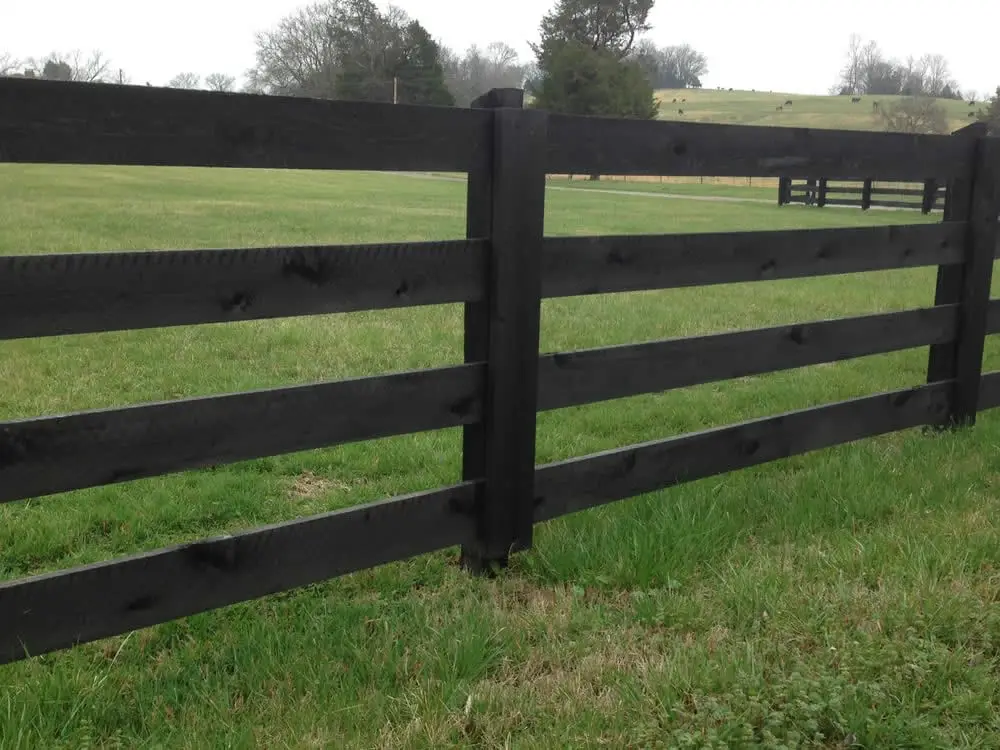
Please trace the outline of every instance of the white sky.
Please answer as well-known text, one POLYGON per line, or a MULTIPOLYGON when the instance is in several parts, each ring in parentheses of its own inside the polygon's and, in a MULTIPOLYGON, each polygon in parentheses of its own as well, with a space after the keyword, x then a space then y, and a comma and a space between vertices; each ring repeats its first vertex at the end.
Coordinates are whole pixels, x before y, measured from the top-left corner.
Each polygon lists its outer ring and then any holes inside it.
MULTIPOLYGON (((1000 20, 999 0, 667 0, 659 0, 651 16, 653 40, 659 45, 689 43, 708 56, 710 71, 703 85, 800 93, 824 93, 836 78, 851 32, 878 41, 887 55, 903 57, 931 52, 945 54, 961 87, 981 93, 992 92, 1000 83, 1000 57, 997 53, 996 30, 1000 20)), ((146 0, 47 0, 5 0, 0 17, 0 51, 20 57, 41 56, 53 51, 101 49, 137 83, 163 84, 179 71, 222 72, 241 77, 254 62, 254 32, 270 28, 307 0, 173 0, 159 3, 146 0)), ((528 42, 536 38, 539 20, 555 0, 396 0, 396 4, 423 23, 433 36, 454 49, 501 39, 528 55, 528 42)))

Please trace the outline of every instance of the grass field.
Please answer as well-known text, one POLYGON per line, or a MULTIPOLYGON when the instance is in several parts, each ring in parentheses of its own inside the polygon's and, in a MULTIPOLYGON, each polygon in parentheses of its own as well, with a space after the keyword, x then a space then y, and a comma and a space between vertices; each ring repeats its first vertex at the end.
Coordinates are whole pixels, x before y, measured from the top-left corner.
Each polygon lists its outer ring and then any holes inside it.
MULTIPOLYGON (((873 110, 873 102, 877 101, 886 106, 901 98, 897 96, 864 96, 860 103, 852 103, 850 96, 815 96, 774 92, 722 91, 711 89, 685 89, 681 90, 662 90, 655 92, 660 104, 660 118, 685 121, 859 130, 883 130, 880 118, 873 110), (792 107, 785 106, 786 101, 793 101, 792 107), (684 114, 680 115, 678 109, 684 109, 684 114)), ((938 101, 946 110, 951 132, 970 123, 969 112, 978 111, 982 104, 970 107, 968 101, 942 99, 938 101)))
MULTIPOLYGON (((985 414, 975 430, 944 434, 904 433, 702 481, 539 526, 535 547, 495 581, 472 579, 456 567, 454 549, 0 669, 0 748, 669 747, 1000 747, 1000 414, 985 414)), ((464 233, 464 186, 459 182, 388 175, 0 165, 0 254, 454 238, 464 233)), ((461 311, 446 307, 0 343, 0 417, 5 419, 454 363, 462 359, 461 311)), ((460 475, 460 434, 452 430, 262 460, 0 507, 0 580, 85 563, 454 482, 460 475)), ((557 351, 930 305, 935 272, 922 270, 551 301, 543 309, 542 349, 557 351)), ((923 382, 926 349, 541 414, 538 449, 539 463, 725 423, 923 382)), ((548 234, 637 233, 835 226, 928 220, 918 215, 689 200, 552 189, 547 208, 548 234)), ((986 369, 1000 370, 1000 346, 990 341, 986 369)))

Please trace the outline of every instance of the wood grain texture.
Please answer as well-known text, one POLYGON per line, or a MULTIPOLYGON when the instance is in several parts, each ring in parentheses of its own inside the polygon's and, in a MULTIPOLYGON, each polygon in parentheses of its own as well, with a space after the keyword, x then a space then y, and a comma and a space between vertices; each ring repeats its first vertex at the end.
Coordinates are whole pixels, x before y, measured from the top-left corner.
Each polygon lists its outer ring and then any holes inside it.
POLYGON ((0 584, 0 663, 5 663, 307 585, 352 572, 461 544, 472 535, 473 484, 464 484, 175 547, 127 558, 0 584))
POLYGON ((0 339, 237 321, 481 300, 485 287, 486 240, 474 240, 346 246, 311 246, 262 249, 95 253, 0 257, 0 339))
POLYGON ((978 407, 979 411, 984 411, 1000 407, 1000 372, 993 372, 983 375, 981 383, 980 398, 978 407))
POLYGON ((483 419, 485 458, 484 486, 479 505, 476 551, 468 550, 469 557, 485 561, 505 561, 509 552, 531 548, 541 289, 541 259, 544 241, 546 112, 505 108, 495 111, 492 227, 488 293, 489 305, 489 349, 483 419))
POLYGON ((993 334, 1000 333, 1000 299, 991 299, 989 303, 987 318, 987 334, 993 334))
POLYGON ((961 302, 955 353, 955 391, 952 404, 952 421, 956 424, 973 424, 976 418, 985 341, 988 321, 995 252, 998 239, 998 216, 1000 212, 1000 139, 983 138, 978 141, 976 172, 973 179, 966 249, 967 253, 960 296, 961 302))
POLYGON ((548 410, 673 389, 923 346, 953 340, 958 306, 941 307, 810 323, 549 355, 542 356, 539 363, 539 410, 548 410))
MULTIPOLYGON (((494 172, 494 152, 492 148, 484 150, 469 172, 467 184, 467 202, 466 233, 469 238, 490 237, 493 228, 494 172)), ((489 267, 485 260, 480 272, 481 294, 464 306, 464 358, 466 363, 478 363, 487 361, 489 354, 490 326, 490 306, 487 298, 490 290, 489 267)), ((467 480, 476 479, 485 476, 486 448, 484 426, 481 421, 463 426, 462 477, 467 480)), ((471 104, 473 108, 492 110, 502 107, 523 108, 524 91, 514 89, 495 89, 486 93, 471 104)), ((482 562, 472 550, 463 550, 463 563, 472 569, 480 566, 482 562)), ((495 132, 492 112, 490 118, 490 135, 492 144, 495 132)), ((491 248, 487 242, 486 253, 491 248)))
POLYGON ((950 390, 947 384, 934 384, 793 412, 779 416, 648 443, 540 467, 536 480, 536 521, 542 521, 679 484, 762 464, 873 436, 939 422, 947 416, 950 390))
MULTIPOLYGON (((972 193, 972 181, 976 166, 977 139, 986 134, 985 123, 974 123, 956 132, 952 137, 966 144, 968 165, 967 174, 959 178, 954 178, 947 183, 947 195, 944 207, 944 222, 962 222, 967 229, 971 209, 972 193)), ((956 304, 961 302, 966 256, 966 237, 964 231, 961 239, 962 257, 960 264, 942 264, 937 271, 934 305, 956 304)), ((927 382, 935 382, 955 379, 956 347, 955 342, 932 347, 929 354, 927 382)))
POLYGON ((259 168, 417 171, 422 170, 467 171, 481 149, 489 147, 489 114, 469 109, 399 105, 143 87, 0 78, 0 162, 143 165, 259 168))
POLYGON ((964 222, 858 228, 608 237, 547 237, 543 261, 543 296, 557 297, 840 274, 963 262, 964 222))
POLYGON ((949 136, 924 135, 635 120, 555 114, 551 116, 547 171, 558 174, 765 176, 803 178, 822 174, 827 180, 858 180, 873 176, 880 180, 921 181, 931 177, 946 178, 965 176, 969 170, 969 145, 949 136))
POLYGON ((180 471, 394 435, 459 426, 481 419, 484 367, 474 365, 451 367, 303 386, 267 390, 0 423, 0 503, 180 471))

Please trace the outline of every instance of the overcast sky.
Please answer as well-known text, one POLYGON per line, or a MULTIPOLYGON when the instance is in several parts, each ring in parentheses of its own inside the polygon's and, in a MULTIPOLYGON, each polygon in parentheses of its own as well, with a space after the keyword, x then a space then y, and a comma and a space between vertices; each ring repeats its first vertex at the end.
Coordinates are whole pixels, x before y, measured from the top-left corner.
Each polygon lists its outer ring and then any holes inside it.
MULTIPOLYGON (((999 0, 838 0, 828 3, 797 0, 658 0, 651 16, 651 38, 659 45, 688 43, 708 55, 710 71, 704 86, 823 94, 835 80, 851 32, 877 40, 888 55, 902 57, 936 51, 946 56, 961 87, 983 93, 1000 86, 1000 59, 997 55, 996 31, 1000 18, 999 0)), ((20 57, 41 56, 53 51, 101 49, 137 83, 163 84, 179 71, 241 75, 254 63, 254 33, 273 27, 280 19, 305 3, 300 0, 173 0, 164 3, 129 0, 48 0, 44 2, 5 0, 0 22, 0 51, 20 57)), ((398 0, 394 3, 422 22, 435 38, 456 49, 497 40, 508 42, 528 56, 528 42, 535 39, 541 17, 552 3, 546 0, 398 0)))

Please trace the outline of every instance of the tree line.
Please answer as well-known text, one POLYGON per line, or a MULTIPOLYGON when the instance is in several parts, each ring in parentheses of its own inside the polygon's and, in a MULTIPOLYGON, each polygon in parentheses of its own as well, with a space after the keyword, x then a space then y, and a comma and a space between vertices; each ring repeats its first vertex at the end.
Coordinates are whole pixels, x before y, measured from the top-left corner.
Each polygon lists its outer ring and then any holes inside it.
MULTIPOLYGON (((659 47, 643 35, 650 30, 647 19, 654 0, 559 0, 543 21, 533 60, 522 60, 513 46, 500 41, 455 52, 436 41, 420 22, 392 5, 384 12, 370 0, 321 0, 291 13, 271 29, 257 34, 255 64, 246 74, 245 92, 376 101, 466 106, 490 88, 524 87, 551 110, 650 117, 654 111, 653 88, 699 87, 708 67, 706 57, 688 45, 659 47)), ((23 75, 55 80, 131 83, 130 79, 100 54, 51 54, 47 58, 19 61, 0 56, 0 75, 23 75)), ((169 87, 231 91, 236 89, 236 77, 218 72, 204 77, 192 72, 180 72, 168 82, 169 87)))
MULTIPOLYGON (((255 64, 246 74, 245 91, 268 94, 422 104, 468 106, 477 96, 493 88, 526 88, 534 105, 556 112, 641 118, 657 116, 656 88, 699 88, 708 70, 707 57, 689 45, 657 46, 649 37, 649 16, 656 0, 557 0, 541 22, 537 41, 531 45, 533 60, 522 60, 512 46, 501 41, 456 52, 437 42, 420 22, 394 6, 382 11, 372 0, 321 0, 289 14, 272 29, 256 34, 255 64)), ((931 54, 899 60, 886 57, 876 42, 853 35, 833 93, 855 97, 901 95, 905 100, 881 107, 874 105, 887 129, 940 133, 947 124, 946 114, 932 99, 965 97, 943 56, 931 54)), ((67 81, 131 83, 131 79, 101 53, 71 52, 22 61, 0 52, 0 75, 17 75, 67 81)), ((170 79, 169 87, 235 91, 237 78, 227 74, 182 72, 170 79)), ((972 115, 1000 127, 1000 89, 972 115)))
MULTIPOLYGON (((370 0, 328 0, 304 7, 281 21, 276 28, 257 35, 256 65, 248 73, 249 89, 265 93, 468 106, 473 99, 494 87, 523 87, 544 99, 553 88, 554 78, 571 100, 609 114, 633 115, 636 108, 624 100, 634 93, 631 81, 641 86, 650 108, 653 100, 652 88, 699 86, 708 66, 705 57, 687 45, 661 48, 639 36, 649 30, 646 20, 654 0, 560 0, 542 22, 540 43, 533 45, 534 61, 522 61, 513 46, 497 41, 482 49, 475 45, 460 53, 435 42, 420 23, 394 7, 382 13, 370 0), (566 81, 566 70, 575 65, 588 83, 585 96, 575 96, 566 88, 581 88, 566 81)), ((563 106, 550 98, 549 104, 563 106)))
POLYGON ((864 96, 886 96, 903 97, 888 103, 873 101, 873 108, 886 130, 898 132, 942 134, 948 132, 948 114, 938 99, 968 100, 969 107, 980 107, 970 112, 970 117, 988 123, 992 131, 1000 130, 1000 87, 993 98, 984 103, 977 102, 978 96, 972 91, 964 92, 952 74, 947 59, 939 54, 925 54, 919 57, 910 56, 903 60, 886 57, 877 43, 854 34, 850 39, 843 67, 830 93, 853 96, 857 102, 864 96))
POLYGON ((911 55, 904 60, 887 58, 875 41, 865 41, 860 35, 854 34, 850 39, 845 63, 832 92, 844 95, 897 95, 952 99, 963 99, 963 93, 951 73, 947 59, 939 54, 925 54, 918 58, 911 55))

